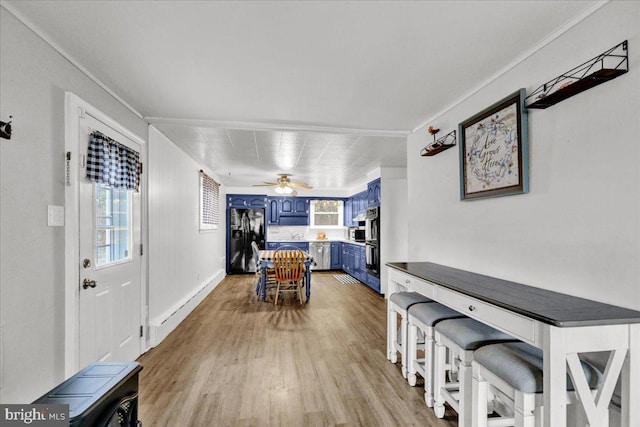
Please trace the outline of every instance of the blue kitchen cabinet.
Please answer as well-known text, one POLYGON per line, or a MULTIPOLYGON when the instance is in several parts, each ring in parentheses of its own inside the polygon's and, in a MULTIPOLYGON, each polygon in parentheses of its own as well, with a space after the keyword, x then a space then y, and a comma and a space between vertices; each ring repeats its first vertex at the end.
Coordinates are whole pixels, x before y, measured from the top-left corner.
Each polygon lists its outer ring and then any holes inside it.
POLYGON ((338 270, 342 269, 342 249, 343 245, 342 242, 331 242, 331 270, 338 270))
POLYGON ((372 289, 378 293, 380 293, 380 279, 377 277, 368 273, 366 273, 366 281, 365 283, 372 289))
POLYGON ((352 275, 360 280, 361 272, 365 267, 361 262, 360 251, 360 247, 354 247, 354 267, 352 275))
POLYGON ((228 194, 227 197, 227 206, 233 208, 266 208, 267 199, 265 195, 250 195, 232 194, 228 194))
POLYGON ((380 206, 381 192, 381 182, 380 178, 375 180, 368 183, 367 190, 367 199, 369 207, 380 206))
POLYGON ((359 269, 356 269, 356 276, 362 283, 367 283, 367 279, 366 258, 366 252, 365 247, 359 246, 357 248, 357 257, 359 260, 359 269))
MULTIPOLYGON (((370 282, 369 275, 366 268, 366 251, 364 246, 346 243, 342 243, 342 269, 349 274, 363 283, 373 288, 376 286, 375 282, 370 282)), ((377 281, 377 287, 376 291, 379 292, 379 278, 377 281)))
POLYGON ((363 192, 357 194, 356 197, 357 204, 356 215, 362 215, 366 214, 366 210, 368 206, 367 191, 363 191, 363 192))
POLYGON ((351 275, 354 275, 355 265, 355 258, 354 245, 343 243, 342 258, 343 270, 351 275))
POLYGON ((291 216, 308 216, 309 210, 309 198, 287 197, 280 197, 280 215, 291 216))
POLYGON ((267 221, 268 225, 279 225, 279 205, 278 207, 279 202, 277 198, 268 198, 267 205, 267 221))
POLYGON ((308 198, 300 198, 298 197, 294 199, 293 207, 294 205, 294 214, 302 216, 307 216, 308 218, 309 213, 309 209, 310 199, 308 198))
POLYGON ((368 206, 367 195, 367 190, 362 192, 358 193, 345 200, 345 209, 344 213, 345 223, 346 226, 359 226, 358 222, 353 220, 353 219, 359 215, 364 215, 368 206))
POLYGON ((365 250, 363 246, 346 243, 342 243, 342 269, 349 274, 364 283, 366 282, 366 273, 365 250))
POLYGON ((351 197, 344 200, 344 211, 343 209, 344 225, 347 226, 352 226, 353 224, 353 197, 352 199, 351 197))
POLYGON ((275 225, 292 226, 297 225, 309 225, 309 198, 285 197, 270 197, 268 200, 268 225, 275 225))

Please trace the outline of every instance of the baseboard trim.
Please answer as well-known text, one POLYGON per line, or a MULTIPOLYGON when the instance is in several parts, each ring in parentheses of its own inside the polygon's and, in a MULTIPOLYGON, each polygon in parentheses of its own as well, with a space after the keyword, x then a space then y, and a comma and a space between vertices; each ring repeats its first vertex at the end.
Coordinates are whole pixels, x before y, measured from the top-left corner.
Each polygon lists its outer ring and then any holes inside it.
POLYGON ((149 327, 149 346, 154 347, 158 345, 194 310, 225 277, 225 272, 221 269, 215 274, 203 282, 201 286, 193 292, 188 295, 171 309, 166 312, 162 315, 150 320, 149 327))

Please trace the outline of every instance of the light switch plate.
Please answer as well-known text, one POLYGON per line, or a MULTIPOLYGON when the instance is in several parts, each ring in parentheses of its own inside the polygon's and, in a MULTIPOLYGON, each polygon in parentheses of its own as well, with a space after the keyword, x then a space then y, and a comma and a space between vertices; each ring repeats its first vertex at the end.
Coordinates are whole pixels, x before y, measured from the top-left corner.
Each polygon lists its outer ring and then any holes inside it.
POLYGON ((48 217, 47 226, 53 226, 60 227, 64 226, 64 207, 55 205, 48 205, 48 217))

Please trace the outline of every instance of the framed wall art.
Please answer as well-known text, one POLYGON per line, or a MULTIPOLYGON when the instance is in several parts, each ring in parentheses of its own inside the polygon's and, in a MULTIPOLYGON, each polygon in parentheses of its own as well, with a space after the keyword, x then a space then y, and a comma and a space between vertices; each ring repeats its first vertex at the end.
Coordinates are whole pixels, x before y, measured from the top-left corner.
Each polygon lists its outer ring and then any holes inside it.
POLYGON ((459 124, 458 130, 459 140, 460 174, 460 198, 464 200, 528 193, 528 155, 527 132, 527 114, 524 102, 527 90, 521 89, 459 124))

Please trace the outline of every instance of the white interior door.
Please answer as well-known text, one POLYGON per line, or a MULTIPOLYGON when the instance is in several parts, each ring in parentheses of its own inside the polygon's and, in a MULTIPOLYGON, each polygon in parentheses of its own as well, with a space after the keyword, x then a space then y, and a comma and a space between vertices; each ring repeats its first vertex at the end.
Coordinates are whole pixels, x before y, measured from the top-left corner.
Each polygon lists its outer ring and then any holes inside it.
MULTIPOLYGON (((79 369, 98 361, 133 361, 141 354, 141 237, 141 194, 131 190, 117 189, 105 184, 97 184, 87 180, 85 166, 80 166, 79 171, 79 300, 79 369)), ((136 143, 86 114, 79 122, 80 154, 85 156, 90 133, 95 130, 139 152, 142 148, 136 143)))

